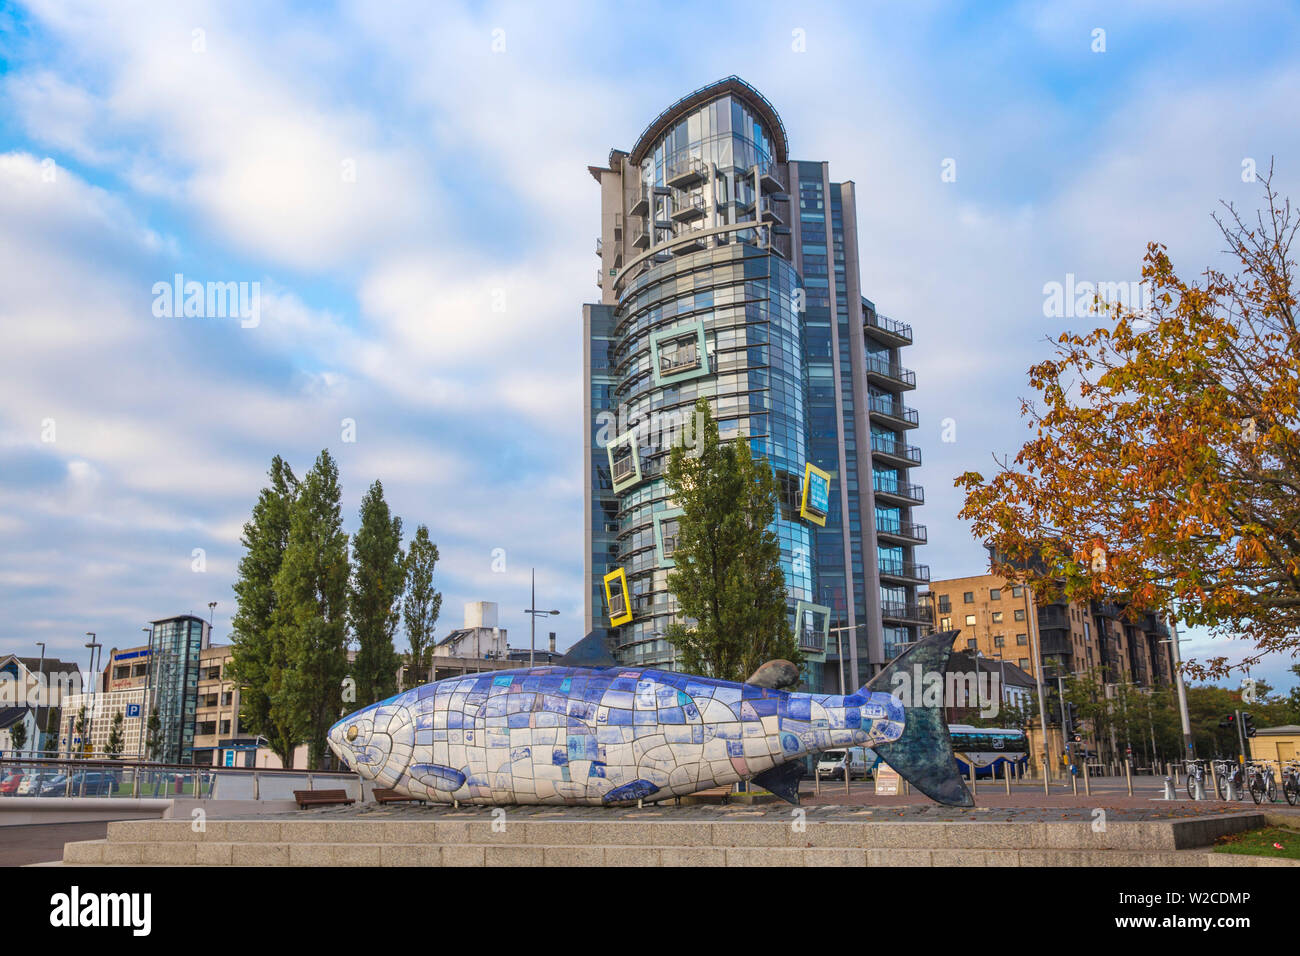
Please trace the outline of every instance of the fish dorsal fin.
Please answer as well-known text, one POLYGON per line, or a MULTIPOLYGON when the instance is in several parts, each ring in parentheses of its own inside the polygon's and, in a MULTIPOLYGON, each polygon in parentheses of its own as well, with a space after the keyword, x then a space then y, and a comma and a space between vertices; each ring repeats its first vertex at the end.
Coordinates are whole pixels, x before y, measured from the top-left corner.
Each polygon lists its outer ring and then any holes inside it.
POLYGON ((798 685, 800 678, 799 670, 792 662, 782 659, 774 659, 760 666, 748 679, 746 683, 756 686, 778 690, 792 688, 798 685))

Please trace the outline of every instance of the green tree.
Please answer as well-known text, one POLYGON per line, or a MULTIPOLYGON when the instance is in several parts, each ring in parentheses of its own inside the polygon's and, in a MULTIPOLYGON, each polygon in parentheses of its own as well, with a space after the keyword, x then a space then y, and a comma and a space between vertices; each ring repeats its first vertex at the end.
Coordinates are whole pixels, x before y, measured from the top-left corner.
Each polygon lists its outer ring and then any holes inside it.
POLYGON ((27 742, 27 730, 25 722, 20 719, 12 728, 10 734, 13 750, 16 755, 21 753, 25 747, 27 742))
POLYGON ((288 539, 281 566, 274 579, 273 641, 283 642, 284 663, 279 686, 271 696, 270 719, 274 725, 287 727, 294 736, 307 741, 309 769, 318 769, 326 753, 328 727, 342 714, 342 683, 347 670, 346 648, 347 598, 350 573, 347 535, 342 526, 337 464, 327 450, 323 450, 301 483, 292 510, 288 539))
POLYGON ((74 723, 74 732, 76 737, 80 738, 80 743, 75 752, 75 756, 80 757, 84 757, 87 743, 88 730, 89 724, 86 711, 86 707, 82 705, 79 710, 74 723))
POLYGON ((245 549, 234 586, 238 607, 232 621, 233 639, 232 672, 240 683, 240 724, 245 731, 265 737, 286 768, 293 766, 293 749, 304 739, 292 721, 285 719, 284 711, 273 708, 273 702, 281 690, 289 659, 282 632, 273 627, 278 601, 274 582, 281 568, 288 543, 294 505, 300 485, 289 465, 278 455, 271 461, 269 486, 262 490, 240 538, 245 549))
POLYGON ((357 655, 352 669, 360 703, 366 704, 392 696, 396 689, 396 673, 400 660, 394 649, 393 636, 399 620, 405 574, 401 519, 391 515, 380 481, 376 480, 362 499, 360 510, 360 527, 352 539, 353 571, 349 594, 349 613, 352 630, 358 641, 357 655))
POLYGON ((697 431, 693 450, 680 444, 672 449, 665 477, 674 501, 682 510, 674 556, 675 568, 666 581, 685 619, 671 623, 665 636, 677 649, 682 669, 728 680, 743 680, 769 659, 784 658, 800 665, 802 657, 788 619, 787 598, 777 537, 771 529, 777 506, 776 481, 764 458, 754 458, 746 441, 722 442, 707 399, 701 398, 696 405, 697 431))
POLYGON ((145 737, 145 760, 155 760, 161 747, 161 722, 158 710, 155 705, 151 710, 146 726, 145 737))
POLYGON ((124 735, 124 717, 120 709, 114 714, 105 748, 106 754, 111 760, 120 758, 125 746, 124 735))
POLYGON ((433 575, 439 556, 437 545, 430 540, 428 527, 420 525, 409 545, 404 561, 407 588, 402 605, 403 620, 410 648, 413 684, 420 683, 420 668, 433 643, 434 626, 439 615, 443 595, 433 587, 433 575))

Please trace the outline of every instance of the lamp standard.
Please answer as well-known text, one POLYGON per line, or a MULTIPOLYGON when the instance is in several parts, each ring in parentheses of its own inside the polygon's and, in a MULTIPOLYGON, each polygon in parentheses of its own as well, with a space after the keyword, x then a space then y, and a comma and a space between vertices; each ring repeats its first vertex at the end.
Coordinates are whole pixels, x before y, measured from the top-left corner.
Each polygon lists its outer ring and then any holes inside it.
MULTIPOLYGON (((98 682, 95 676, 96 672, 95 667, 96 652, 103 646, 97 641, 95 632, 86 632, 86 636, 92 639, 83 646, 90 649, 90 672, 89 676, 92 681, 90 699, 90 704, 85 733, 89 737, 95 715, 94 709, 95 705, 95 686, 98 682)), ((89 741, 83 739, 82 743, 83 751, 89 741)))
POLYGON ((848 692, 845 683, 843 643, 842 633, 852 631, 868 626, 865 622, 860 624, 835 628, 828 628, 828 632, 836 635, 836 644, 839 672, 840 694, 846 696, 848 692))
POLYGON ((530 614, 530 647, 529 666, 533 668, 535 660, 535 625, 537 615, 560 615, 560 610, 540 610, 536 608, 535 585, 535 567, 531 574, 531 594, 530 607, 523 612, 530 614))
POLYGON ((146 653, 146 681, 142 690, 141 701, 141 707, 138 730, 137 759, 143 761, 145 757, 144 744, 144 735, 148 712, 149 694, 149 678, 151 673, 152 655, 152 626, 145 626, 140 629, 149 635, 148 646, 146 653))
MULTIPOLYGON (((36 698, 37 714, 39 714, 40 700, 40 685, 43 678, 43 662, 46 645, 44 642, 37 642, 40 649, 40 657, 38 662, 37 675, 37 683, 36 698)), ((40 744, 41 731, 38 723, 36 748, 28 748, 33 753, 41 749, 40 744)), ((24 699, 23 704, 26 704, 24 692, 24 699)), ((48 719, 48 710, 47 712, 47 721, 48 719)))
POLYGON ((1191 733, 1185 685, 1181 670, 1180 641, 1177 631, 1176 622, 1171 618, 1170 622, 1171 630, 1171 638, 1159 643, 1169 643, 1171 647, 1175 684, 1178 698, 1181 727, 1186 753, 1186 757, 1190 758, 1193 754, 1193 738, 1191 733))

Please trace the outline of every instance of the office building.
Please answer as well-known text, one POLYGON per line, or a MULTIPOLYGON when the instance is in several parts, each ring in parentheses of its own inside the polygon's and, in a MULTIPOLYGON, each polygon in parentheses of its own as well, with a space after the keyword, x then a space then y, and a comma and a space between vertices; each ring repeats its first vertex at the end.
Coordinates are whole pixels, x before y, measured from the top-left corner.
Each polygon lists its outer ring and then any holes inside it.
POLYGON ((619 663, 673 667, 673 650, 662 637, 679 610, 666 582, 673 565, 676 509, 662 479, 670 445, 689 424, 697 397, 708 397, 722 438, 744 441, 774 469, 781 503, 772 528, 779 541, 791 621, 806 656, 805 687, 817 691, 857 688, 927 625, 915 591, 929 573, 915 558, 926 531, 914 518, 924 493, 909 477, 921 454, 905 437, 919 420, 902 399, 917 383, 900 356, 913 339, 910 327, 880 314, 861 286, 855 184, 833 181, 829 163, 794 159, 778 112, 758 91, 734 75, 681 98, 649 123, 629 150, 612 149, 604 166, 589 167, 601 193, 599 301, 584 305, 586 630, 599 632, 619 663))

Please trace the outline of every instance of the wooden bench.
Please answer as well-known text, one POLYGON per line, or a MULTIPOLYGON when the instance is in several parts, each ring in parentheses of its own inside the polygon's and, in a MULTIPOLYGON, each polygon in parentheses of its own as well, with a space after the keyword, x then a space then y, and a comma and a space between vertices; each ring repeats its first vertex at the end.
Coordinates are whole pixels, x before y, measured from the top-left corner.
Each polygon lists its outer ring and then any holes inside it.
POLYGON ((305 809, 309 807, 345 804, 351 804, 355 802, 352 798, 348 797, 346 790, 340 789, 332 789, 330 790, 293 790, 294 797, 300 809, 305 809))
POLYGON ((380 804, 407 802, 416 802, 425 803, 424 799, 416 796, 404 794, 392 789, 380 788, 373 789, 373 796, 376 802, 380 804))

